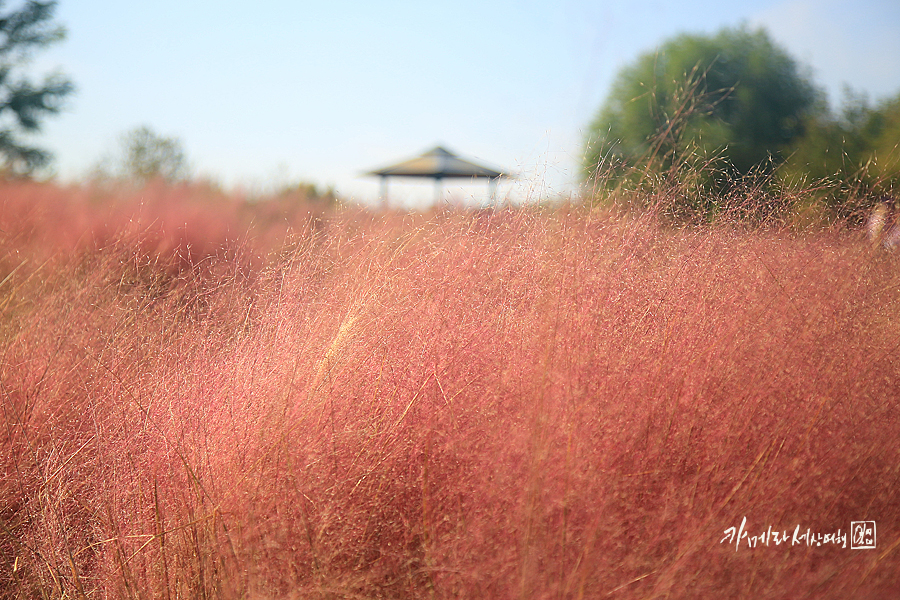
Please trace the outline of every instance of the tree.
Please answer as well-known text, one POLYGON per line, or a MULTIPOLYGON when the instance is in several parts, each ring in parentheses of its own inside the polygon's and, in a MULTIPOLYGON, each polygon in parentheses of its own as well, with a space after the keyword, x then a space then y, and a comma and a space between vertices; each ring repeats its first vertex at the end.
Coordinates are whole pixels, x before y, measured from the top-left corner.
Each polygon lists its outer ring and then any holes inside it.
POLYGON ((821 94, 800 71, 796 62, 782 49, 775 45, 764 30, 751 31, 743 28, 724 29, 714 36, 680 35, 663 44, 656 52, 643 55, 620 71, 608 97, 590 126, 585 155, 585 173, 589 178, 599 171, 614 181, 637 169, 664 172, 683 165, 696 169, 698 160, 715 162, 717 168, 710 171, 712 182, 718 189, 752 173, 769 174, 783 160, 782 151, 803 132, 804 121, 814 109, 821 94))
POLYGON ((900 95, 883 100, 873 106, 865 95, 856 93, 846 88, 841 109, 836 115, 827 109, 808 123, 805 134, 797 140, 792 149, 792 154, 784 167, 785 171, 802 171, 816 180, 838 177, 851 180, 858 175, 870 181, 896 179, 898 172, 898 144, 900 140, 900 95))
POLYGON ((190 174, 187 158, 178 138, 161 136, 146 126, 141 126, 125 134, 121 140, 123 151, 121 170, 125 177, 141 182, 145 182, 155 178, 160 178, 170 182, 188 179, 190 174))
POLYGON ((883 100, 873 106, 865 95, 855 93, 847 87, 841 109, 834 113, 825 105, 806 125, 804 134, 795 141, 788 150, 788 158, 779 169, 779 176, 786 181, 798 181, 816 190, 814 197, 824 202, 837 216, 860 218, 859 210, 865 210, 885 196, 896 196, 900 180, 900 94, 883 100))
MULTIPOLYGON (((47 151, 27 144, 20 136, 38 132, 44 116, 58 113, 62 107, 62 102, 74 89, 73 84, 60 74, 46 76, 41 84, 35 84, 17 72, 28 63, 34 51, 63 40, 65 36, 65 29, 51 22, 57 2, 28 1, 21 8, 0 15, 0 152, 4 171, 20 174, 29 173, 47 164, 52 156, 47 151)), ((4 3, 0 0, 0 9, 4 3)))

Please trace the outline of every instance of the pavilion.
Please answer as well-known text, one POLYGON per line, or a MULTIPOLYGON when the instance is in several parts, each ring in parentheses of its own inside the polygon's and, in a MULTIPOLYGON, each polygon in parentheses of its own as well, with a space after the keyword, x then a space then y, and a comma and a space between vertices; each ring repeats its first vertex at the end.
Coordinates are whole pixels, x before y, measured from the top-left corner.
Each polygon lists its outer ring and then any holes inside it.
POLYGON ((442 147, 438 146, 417 157, 389 166, 367 172, 367 175, 379 176, 381 180, 381 202, 386 205, 388 196, 388 177, 426 178, 435 180, 435 196, 436 202, 441 200, 443 180, 451 178, 460 179, 487 179, 489 184, 491 201, 495 199, 497 182, 503 177, 510 178, 514 177, 511 173, 497 169, 462 158, 442 147))

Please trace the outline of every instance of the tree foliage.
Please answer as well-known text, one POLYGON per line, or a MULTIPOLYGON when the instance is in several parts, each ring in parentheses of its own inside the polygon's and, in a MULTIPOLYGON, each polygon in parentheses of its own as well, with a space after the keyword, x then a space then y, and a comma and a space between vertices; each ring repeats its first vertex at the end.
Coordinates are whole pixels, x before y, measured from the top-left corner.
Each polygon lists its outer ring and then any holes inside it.
POLYGON ((695 169, 698 158, 706 163, 715 162, 711 182, 720 186, 753 173, 769 174, 783 159, 783 152, 803 131, 804 121, 815 107, 820 94, 788 53, 773 43, 765 30, 723 29, 713 36, 683 34, 666 42, 655 52, 643 55, 620 71, 609 95, 590 127, 585 156, 585 173, 590 177, 601 171, 613 181, 635 171, 665 172, 684 164, 695 169))
MULTIPOLYGON (((22 136, 39 132, 43 117, 60 112, 63 100, 75 89, 71 81, 59 74, 46 76, 39 85, 18 73, 27 64, 34 52, 64 39, 66 30, 52 22, 56 2, 28 1, 19 9, 0 14, 0 149, 4 171, 16 173, 28 173, 47 164, 52 156, 48 152, 25 142, 22 136)), ((0 0, 0 10, 4 3, 0 0)))
POLYGON ((186 156, 180 141, 176 138, 159 135, 147 126, 141 126, 130 131, 121 138, 122 149, 121 170, 124 177, 143 183, 157 177, 168 181, 180 181, 190 178, 190 170, 186 156))
POLYGON ((789 157, 779 170, 779 176, 786 180, 801 180, 824 191, 821 198, 834 208, 844 212, 865 207, 883 196, 897 196, 900 183, 900 94, 872 104, 867 97, 847 89, 841 110, 834 112, 824 105, 806 124, 804 135, 795 140, 790 149, 789 157))

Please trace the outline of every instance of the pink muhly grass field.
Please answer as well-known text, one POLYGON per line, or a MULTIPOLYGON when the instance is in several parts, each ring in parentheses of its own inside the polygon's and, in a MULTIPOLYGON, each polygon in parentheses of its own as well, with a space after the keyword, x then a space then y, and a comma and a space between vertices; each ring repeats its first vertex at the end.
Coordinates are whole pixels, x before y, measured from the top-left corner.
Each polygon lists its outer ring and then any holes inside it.
MULTIPOLYGON (((186 261, 178 243, 160 247, 122 225, 92 245, 73 244, 41 259, 8 222, 0 239, 0 390, 4 426, 0 433, 0 598, 46 598, 886 598, 899 592, 900 374, 900 262, 846 231, 749 230, 721 225, 672 230, 648 218, 624 218, 585 209, 523 210, 408 216, 339 212, 285 226, 278 244, 273 233, 213 237, 213 248, 186 261), (739 528, 744 517, 750 537, 772 530, 847 534, 847 545, 728 542, 727 528, 739 528), (850 550, 850 521, 877 521, 877 549, 850 550)), ((212 227, 252 227, 247 219, 210 209, 212 227)))

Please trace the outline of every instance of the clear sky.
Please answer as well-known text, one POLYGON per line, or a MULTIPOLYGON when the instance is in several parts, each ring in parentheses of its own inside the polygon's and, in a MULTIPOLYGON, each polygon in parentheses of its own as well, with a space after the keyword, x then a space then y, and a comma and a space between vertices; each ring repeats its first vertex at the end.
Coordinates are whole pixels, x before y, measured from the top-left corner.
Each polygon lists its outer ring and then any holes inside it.
MULTIPOLYGON (((674 0, 562 0, 352 1, 258 0, 254 2, 179 0, 59 0, 56 20, 70 31, 67 40, 40 55, 30 67, 36 74, 58 69, 69 75, 78 88, 64 113, 47 121, 38 142, 56 154, 55 169, 64 180, 80 178, 105 155, 115 152, 120 134, 144 123, 163 135, 179 137, 196 173, 230 186, 258 187, 273 182, 309 181, 362 201, 376 200, 379 182, 361 173, 411 156, 438 145, 521 174, 515 185, 501 185, 501 193, 537 195, 569 191, 577 180, 585 128, 605 96, 618 69, 671 36, 683 32, 713 33, 725 26, 762 26, 803 65, 837 104, 845 84, 876 99, 900 93, 900 2, 894 0, 741 0, 681 2, 674 0)), ((396 182, 390 190, 401 201, 430 195, 430 189, 396 182)), ((449 186, 447 194, 479 194, 479 188, 449 186)))

